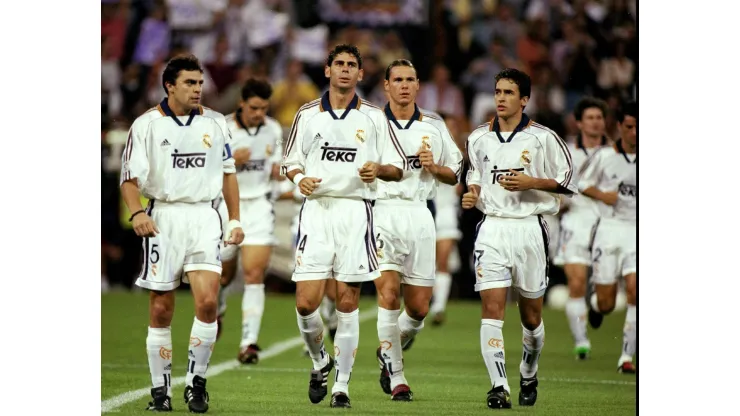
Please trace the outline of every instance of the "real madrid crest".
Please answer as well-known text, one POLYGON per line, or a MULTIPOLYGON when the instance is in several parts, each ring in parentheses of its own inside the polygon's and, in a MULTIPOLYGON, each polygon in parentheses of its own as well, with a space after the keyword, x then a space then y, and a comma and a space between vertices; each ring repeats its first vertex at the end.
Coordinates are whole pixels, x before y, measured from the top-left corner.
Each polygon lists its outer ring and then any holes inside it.
POLYGON ((212 142, 210 137, 208 134, 204 134, 203 137, 202 142, 205 148, 211 148, 212 144, 212 142))
POLYGON ((268 144, 266 147, 266 151, 265 151, 267 156, 271 156, 273 154, 273 150, 272 146, 268 144))
POLYGON ((532 160, 531 156, 528 150, 523 150, 520 159, 523 166, 528 166, 531 164, 532 160))
POLYGON ((429 142, 430 137, 428 136, 423 136, 422 139, 422 144, 426 150, 431 150, 431 145, 429 142))
POLYGON ((357 129, 356 136, 355 136, 358 143, 362 143, 361 144, 365 142, 365 135, 364 130, 357 129))

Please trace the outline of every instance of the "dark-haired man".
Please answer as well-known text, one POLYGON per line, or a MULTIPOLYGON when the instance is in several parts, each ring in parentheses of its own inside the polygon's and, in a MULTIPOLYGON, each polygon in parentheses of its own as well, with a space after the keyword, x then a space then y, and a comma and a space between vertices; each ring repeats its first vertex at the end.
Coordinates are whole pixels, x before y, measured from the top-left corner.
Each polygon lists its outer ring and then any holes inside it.
MULTIPOLYGON (((276 120, 267 116, 272 89, 271 85, 264 80, 248 79, 242 88, 240 105, 236 112, 225 117, 232 137, 231 149, 233 153, 240 196, 240 209, 245 238, 240 245, 240 253, 235 246, 226 246, 222 249, 223 271, 221 279, 221 294, 219 298, 219 326, 226 309, 225 288, 233 279, 236 274, 238 253, 240 254, 244 275, 244 289, 242 301, 242 335, 237 359, 244 364, 254 364, 258 362, 260 349, 257 344, 265 303, 264 276, 270 259, 272 247, 276 242, 274 235, 274 210, 270 194, 272 187, 271 179, 279 178, 280 153, 277 145, 282 141, 282 128, 276 120)), ((219 211, 225 216, 225 206, 220 202, 219 211)))
POLYGON ((463 195, 462 206, 465 210, 476 207, 486 215, 477 228, 474 254, 476 277, 475 290, 479 292, 482 300, 482 318, 480 336, 482 354, 493 386, 486 396, 489 408, 511 408, 510 392, 505 365, 503 327, 508 287, 515 287, 519 291, 518 303, 522 324, 524 350, 520 365, 520 382, 519 405, 533 406, 537 398, 537 378, 538 362, 544 343, 545 333, 542 318, 543 296, 548 285, 548 229, 542 214, 558 214, 561 194, 569 195, 577 191, 573 178, 571 155, 564 142, 551 130, 530 120, 523 112, 531 94, 531 81, 527 73, 514 69, 506 69, 497 74, 495 93, 496 115, 491 121, 476 128, 468 138, 467 149, 470 166, 467 178, 468 192, 463 195))
POLYGON ((217 300, 221 270, 220 249, 224 232, 226 243, 238 245, 245 238, 239 220, 239 193, 233 158, 229 146, 230 138, 224 115, 200 106, 203 69, 195 56, 177 56, 169 61, 163 73, 162 84, 168 97, 133 122, 122 158, 121 187, 122 197, 132 215, 133 228, 137 235, 143 237, 144 261, 137 285, 150 290, 149 327, 146 343, 154 397, 147 410, 158 411, 172 411, 171 396, 172 343, 170 326, 174 310, 175 290, 182 281, 190 284, 195 306, 195 317, 191 333, 184 396, 191 412, 204 413, 209 409, 205 375, 217 334, 217 300), (223 193, 230 219, 224 230, 219 215, 211 203, 223 193), (146 210, 141 206, 140 195, 150 199, 146 210))
MULTIPOLYGON (((567 279, 570 295, 565 307, 566 315, 575 344, 574 353, 579 360, 587 359, 591 350, 591 345, 587 335, 586 320, 587 311, 586 296, 588 269, 591 265, 591 247, 593 235, 598 219, 600 211, 611 210, 609 206, 582 195, 574 195, 567 203, 567 211, 561 214, 558 250, 554 264, 562 264, 567 279)), ((608 109, 607 105, 604 101, 591 97, 585 97, 577 103, 574 112, 579 132, 575 142, 568 145, 572 157, 574 169, 578 172, 583 163, 602 146, 607 144, 605 121, 608 109)))
POLYGON ((408 165, 400 144, 389 132, 389 122, 380 108, 360 98, 355 90, 358 81, 362 79, 362 58, 356 46, 344 44, 335 47, 328 56, 325 67, 325 75, 329 80, 329 90, 320 98, 304 105, 296 115, 284 148, 283 173, 298 186, 306 198, 300 211, 294 274, 292 278, 296 283, 296 309, 298 325, 313 362, 309 386, 309 400, 317 404, 326 396, 328 375, 336 362, 325 352, 323 340, 324 326, 318 309, 324 295, 327 278, 336 280, 337 330, 334 341, 337 372, 332 390, 331 407, 350 407, 348 385, 359 341, 359 299, 361 283, 380 277, 373 221, 373 202, 376 198, 378 180, 400 181, 408 165))
POLYGON ((374 209, 381 277, 375 280, 378 296, 378 316, 377 327, 380 344, 376 352, 380 368, 380 386, 395 401, 412 401, 413 395, 404 374, 402 345, 408 344, 423 327, 425 318, 428 313, 435 280, 435 223, 426 201, 432 199, 439 183, 456 185, 462 170, 462 155, 447 129, 443 120, 419 109, 415 102, 419 87, 416 69, 409 60, 401 59, 392 62, 385 71, 385 88, 390 100, 383 110, 390 121, 390 133, 400 144, 409 164, 409 171, 401 182, 379 181, 377 198, 374 209), (402 283, 403 287, 404 311, 400 309, 402 283))
POLYGON ((637 106, 635 102, 629 102, 620 111, 617 118, 620 137, 613 146, 602 148, 591 156, 583 166, 579 186, 583 195, 611 206, 614 210, 609 214, 602 214, 594 236, 592 255, 593 268, 592 279, 595 289, 589 303, 589 322, 594 329, 600 328, 604 315, 612 312, 615 306, 619 277, 624 279, 627 297, 627 309, 623 334, 622 353, 618 361, 617 371, 624 374, 635 374, 636 369, 632 361, 637 347, 637 305, 637 229, 636 225, 637 207, 637 106))

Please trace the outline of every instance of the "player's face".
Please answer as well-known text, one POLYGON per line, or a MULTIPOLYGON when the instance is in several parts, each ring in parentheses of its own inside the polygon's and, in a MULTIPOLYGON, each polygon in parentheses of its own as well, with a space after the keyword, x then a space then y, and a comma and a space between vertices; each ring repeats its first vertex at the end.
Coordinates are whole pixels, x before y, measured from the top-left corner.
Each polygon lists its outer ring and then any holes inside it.
POLYGON ((248 126, 256 126, 263 123, 269 107, 269 101, 256 96, 254 96, 245 101, 241 101, 240 105, 248 126))
POLYGON ((335 88, 346 90, 355 88, 358 82, 362 80, 363 70, 359 69, 357 58, 352 54, 343 52, 337 55, 330 66, 325 66, 325 76, 330 79, 330 85, 335 88))
POLYGON ((200 102, 203 80, 203 75, 198 71, 183 71, 185 70, 179 72, 175 85, 168 84, 168 92, 173 96, 176 103, 182 108, 187 111, 189 111, 197 108, 200 102))
POLYGON ((583 113, 580 122, 577 122, 579 130, 581 131, 584 136, 591 137, 603 137, 606 128, 603 113, 599 108, 587 108, 583 113))
POLYGON ((500 79, 496 84, 495 91, 496 113, 499 118, 507 118, 522 112, 523 108, 528 101, 528 97, 521 97, 518 85, 510 80, 506 79, 500 79))
POLYGON ((415 69, 407 66, 396 66, 391 69, 389 76, 389 80, 385 80, 384 87, 392 101, 397 104, 406 105, 414 103, 419 89, 419 83, 415 69))
POLYGON ((636 146, 637 142, 636 133, 636 124, 637 126, 636 118, 631 116, 626 116, 623 122, 618 124, 619 129, 621 137, 624 141, 632 146, 636 146))

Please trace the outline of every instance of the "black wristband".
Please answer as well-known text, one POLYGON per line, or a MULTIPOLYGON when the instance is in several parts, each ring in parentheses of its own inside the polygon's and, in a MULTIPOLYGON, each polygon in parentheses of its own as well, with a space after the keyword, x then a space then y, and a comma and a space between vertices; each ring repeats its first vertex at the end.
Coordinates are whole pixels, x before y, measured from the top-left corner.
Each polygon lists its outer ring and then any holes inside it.
POLYGON ((146 211, 143 209, 138 211, 134 213, 133 213, 129 219, 130 223, 133 219, 133 218, 139 214, 143 213, 146 211))

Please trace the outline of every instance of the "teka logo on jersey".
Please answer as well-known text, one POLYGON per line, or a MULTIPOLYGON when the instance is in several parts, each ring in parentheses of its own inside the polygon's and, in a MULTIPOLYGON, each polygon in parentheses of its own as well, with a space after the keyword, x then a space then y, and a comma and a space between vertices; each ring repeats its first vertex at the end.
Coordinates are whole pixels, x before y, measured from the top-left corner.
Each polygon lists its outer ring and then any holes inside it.
POLYGON ((618 189, 620 194, 624 196, 631 197, 637 197, 637 186, 635 185, 630 185, 622 183, 620 183, 618 189))
POLYGON ((250 160, 243 164, 237 167, 238 172, 264 171, 266 159, 258 159, 256 160, 250 160))
POLYGON ((524 172, 524 168, 517 168, 499 169, 495 164, 490 172, 493 174, 493 178, 492 182, 493 184, 497 184, 500 178, 504 176, 513 176, 513 173, 509 172, 512 170, 519 172, 524 172))
POLYGON ((180 153, 175 149, 173 154, 171 154, 173 159, 173 163, 172 167, 175 168, 185 169, 192 168, 201 168, 205 166, 206 157, 206 153, 180 153))
POLYGON ((357 153, 357 149, 353 148, 335 147, 330 147, 328 141, 321 147, 322 151, 321 161, 326 160, 333 162, 354 162, 357 153))
POLYGON ((412 156, 406 156, 408 164, 411 169, 421 169, 422 167, 419 156, 414 155, 412 156))

